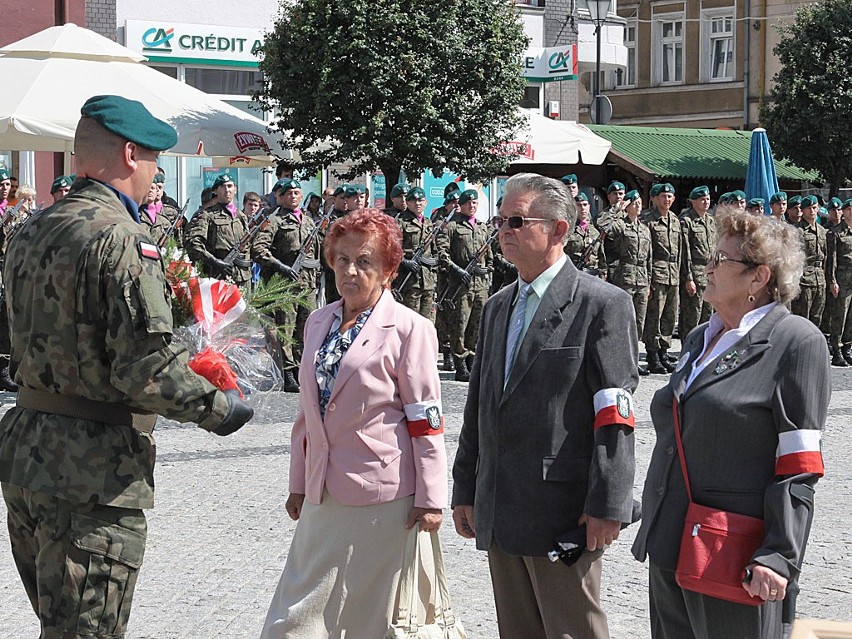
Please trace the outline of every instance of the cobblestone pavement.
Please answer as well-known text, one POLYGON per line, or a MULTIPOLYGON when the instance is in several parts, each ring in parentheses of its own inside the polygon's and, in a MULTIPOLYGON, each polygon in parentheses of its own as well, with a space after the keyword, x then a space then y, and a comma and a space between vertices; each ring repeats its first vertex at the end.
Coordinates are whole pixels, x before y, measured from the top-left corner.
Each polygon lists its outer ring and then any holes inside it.
MULTIPOLYGON (((210 435, 192 426, 160 421, 156 430, 159 452, 156 475, 157 503, 149 516, 149 539, 130 623, 129 639, 236 639, 257 637, 284 563, 295 524, 288 519, 283 507, 286 496, 290 428, 297 409, 297 396, 278 393, 264 406, 255 422, 227 439, 210 435)), ((834 368, 832 400, 824 440, 827 475, 817 486, 817 511, 801 583, 799 616, 827 619, 850 619, 852 560, 852 463, 852 444, 845 429, 852 411, 852 372, 834 368)), ((497 638, 495 615, 485 554, 475 550, 474 543, 456 536, 448 514, 441 532, 454 608, 473 639, 497 638)), ((649 638, 646 566, 634 561, 628 550, 636 530, 631 526, 604 556, 603 597, 613 639, 642 639, 649 638)), ((0 639, 25 639, 38 637, 38 628, 12 562, 6 526, 0 526, 0 639)), ((648 409, 653 392, 667 381, 662 375, 642 379, 637 395, 637 496, 641 489, 654 440, 648 409)), ((455 455, 467 385, 455 382, 445 372, 443 388, 450 460, 455 455)), ((14 401, 10 395, 0 394, 7 406, 14 401)), ((0 499, 0 518, 5 519, 5 509, 0 499)))

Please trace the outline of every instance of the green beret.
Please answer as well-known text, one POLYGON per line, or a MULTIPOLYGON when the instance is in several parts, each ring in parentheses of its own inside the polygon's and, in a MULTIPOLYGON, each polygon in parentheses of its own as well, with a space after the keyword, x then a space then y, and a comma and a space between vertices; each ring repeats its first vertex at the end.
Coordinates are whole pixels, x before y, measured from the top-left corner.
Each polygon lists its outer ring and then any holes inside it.
POLYGON ((828 205, 828 209, 833 209, 831 208, 837 209, 841 208, 842 204, 842 202, 839 198, 835 197, 834 197, 829 200, 828 205))
POLYGON ((10 174, 8 170, 1 168, 0 169, 0 181, 10 180, 10 174))
POLYGON ((802 197, 798 195, 788 199, 788 206, 793 207, 801 206, 802 201, 802 197))
POLYGON ((672 184, 668 183, 662 183, 659 187, 658 194, 663 193, 670 193, 674 194, 675 190, 672 184))
POLYGON ((751 198, 747 204, 747 208, 752 208, 761 207, 765 205, 765 200, 762 198, 751 198))
POLYGON ((457 181, 452 181, 445 186, 444 191, 444 195, 445 199, 450 193, 457 191, 461 192, 460 186, 457 181))
POLYGON ((852 198, 849 198, 842 203, 842 209, 845 209, 849 207, 852 207, 852 198))
POLYGON ((726 192, 721 195, 718 199, 718 204, 726 204, 730 203, 731 198, 731 194, 730 192, 726 192))
POLYGON ((335 189, 333 193, 333 197, 336 197, 342 194, 344 194, 349 185, 347 184, 342 184, 335 188, 335 189))
POLYGON ((770 198, 770 205, 776 203, 783 201, 786 202, 787 200, 787 194, 784 192, 775 192, 770 198))
POLYGON ((55 178, 51 185, 50 194, 53 194, 62 188, 69 188, 73 181, 71 177, 62 175, 55 178))
POLYGON ((640 195, 638 191, 634 189, 626 193, 624 197, 624 202, 632 202, 636 200, 640 199, 640 195))
POLYGON ((650 192, 649 191, 651 197, 654 197, 658 195, 660 190, 661 185, 659 184, 655 184, 651 187, 650 192))
POLYGON ((291 178, 283 178, 278 181, 272 191, 280 190, 281 191, 293 190, 302 188, 300 183, 298 180, 291 178))
POLYGON ((578 192, 578 194, 574 198, 576 202, 589 202, 588 197, 585 192, 578 192))
MULTIPOLYGON (((460 191, 456 190, 449 193, 445 198, 444 202, 444 206, 449 204, 460 199, 460 195, 461 195, 460 191)), ((499 203, 498 206, 499 209, 499 203)))
POLYGON ((351 184, 353 185, 348 185, 344 192, 344 197, 348 198, 353 196, 364 195, 366 192, 366 188, 364 185, 356 184, 351 184))
POLYGON ((212 187, 214 190, 225 184, 234 183, 234 179, 231 175, 227 173, 222 174, 218 175, 213 183, 212 187))
POLYGON ((410 201, 417 200, 426 199, 426 195, 424 190, 420 187, 412 187, 406 194, 405 201, 410 201))
POLYGON ((618 181, 613 181, 607 188, 606 192, 609 193, 621 190, 625 190, 625 186, 622 182, 618 181))
POLYGON ((710 192, 708 186, 698 186, 693 189, 690 193, 688 199, 693 200, 702 198, 709 195, 710 192))
POLYGON ((473 200, 478 200, 478 192, 474 189, 467 189, 460 194, 459 200, 459 204, 461 205, 473 200))
POLYGON ((81 109, 81 116, 90 118, 111 133, 145 148, 155 151, 164 151, 176 145, 178 140, 177 133, 171 125, 153 116, 141 102, 114 95, 100 95, 88 99, 81 109))
POLYGON ((152 181, 152 183, 157 184, 163 184, 165 180, 165 176, 161 173, 157 172, 159 173, 156 173, 152 181))
POLYGON ((560 179, 564 184, 569 185, 577 184, 577 178, 576 174, 569 174, 564 176, 560 179))
POLYGON ((391 198, 403 196, 405 195, 409 188, 408 184, 403 183, 399 183, 392 187, 390 194, 391 198))
POLYGON ((817 197, 813 195, 802 197, 801 202, 801 207, 803 208, 816 206, 818 205, 818 201, 817 197))
POLYGON ((740 190, 736 190, 732 192, 730 197, 731 201, 735 201, 737 202, 742 201, 746 201, 746 195, 744 191, 740 190))

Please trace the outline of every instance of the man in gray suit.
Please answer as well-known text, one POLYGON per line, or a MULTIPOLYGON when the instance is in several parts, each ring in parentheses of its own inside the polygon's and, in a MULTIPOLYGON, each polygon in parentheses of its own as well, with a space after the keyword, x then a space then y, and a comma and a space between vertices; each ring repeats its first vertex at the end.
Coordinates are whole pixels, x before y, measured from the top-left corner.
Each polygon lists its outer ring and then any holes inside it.
POLYGON ((606 616, 598 603, 603 549, 618 538, 620 526, 631 521, 634 454, 632 393, 638 384, 636 326, 631 299, 625 292, 577 269, 564 257, 563 244, 577 218, 572 196, 559 181, 533 174, 519 174, 508 180, 498 223, 503 254, 518 268, 519 281, 495 294, 485 306, 454 468, 453 517, 457 531, 464 537, 476 539, 477 548, 488 551, 501 637, 596 639, 609 637, 606 616), (572 567, 546 558, 558 536, 585 524, 587 550, 572 567))

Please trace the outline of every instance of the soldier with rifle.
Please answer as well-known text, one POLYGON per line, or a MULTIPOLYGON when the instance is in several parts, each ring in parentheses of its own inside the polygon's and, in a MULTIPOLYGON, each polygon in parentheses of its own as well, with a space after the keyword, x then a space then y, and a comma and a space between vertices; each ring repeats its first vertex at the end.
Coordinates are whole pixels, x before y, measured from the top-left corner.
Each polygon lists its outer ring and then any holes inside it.
MULTIPOLYGON (((10 340, 9 326, 5 298, 5 285, 0 276, 0 390, 8 392, 17 392, 18 387, 9 374, 10 340)), ((7 230, 7 224, 16 214, 22 203, 14 207, 10 205, 8 199, 11 193, 11 175, 5 168, 0 168, 0 270, 2 270, 5 252, 7 230)))
POLYGON ((434 304, 436 287, 437 249, 435 242, 437 235, 446 225, 446 220, 440 224, 434 224, 424 214, 427 201, 424 189, 415 186, 406 193, 406 209, 396 218, 402 232, 403 257, 393 291, 402 304, 434 322, 435 316, 434 304))
POLYGON ((578 217, 565 245, 564 250, 568 257, 578 269, 600 277, 606 280, 606 261, 601 234, 590 221, 590 205, 586 193, 580 192, 575 197, 578 217))
MULTIPOLYGON (((449 327, 447 321, 448 312, 438 307, 436 311, 435 323, 437 335, 439 342, 439 348, 443 358, 442 368, 446 371, 455 371, 455 366, 450 348, 449 327)), ((433 224, 437 224, 454 213, 459 209, 458 201, 461 193, 457 183, 452 181, 445 188, 445 198, 442 206, 437 208, 432 211, 430 219, 433 224)), ((447 289, 449 276, 445 268, 439 267, 437 274, 436 291, 443 291, 447 289)))
POLYGON ((164 203, 163 198, 164 175, 156 172, 144 203, 139 207, 140 219, 140 224, 146 228, 154 241, 158 246, 166 233, 176 222, 181 216, 176 208, 164 203))
POLYGON ((277 183, 276 198, 278 206, 271 214, 265 227, 259 230, 251 246, 251 258, 261 266, 261 278, 266 282, 276 273, 296 283, 299 289, 307 293, 307 302, 292 309, 275 311, 275 324, 282 330, 281 357, 285 392, 299 392, 298 368, 302 353, 304 327, 310 313, 316 309, 315 299, 319 266, 319 227, 315 225, 310 215, 299 209, 302 193, 300 181, 285 177, 277 183))

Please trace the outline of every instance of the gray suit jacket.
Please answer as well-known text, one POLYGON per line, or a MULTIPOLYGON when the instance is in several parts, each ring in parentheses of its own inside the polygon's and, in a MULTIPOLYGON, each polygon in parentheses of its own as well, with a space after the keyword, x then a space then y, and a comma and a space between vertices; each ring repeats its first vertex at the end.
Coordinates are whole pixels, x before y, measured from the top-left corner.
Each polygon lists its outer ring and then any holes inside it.
MULTIPOLYGON (((793 315, 779 303, 725 354, 709 364, 695 379, 680 399, 682 436, 694 502, 765 519, 766 539, 752 559, 794 581, 799 572, 812 519, 813 487, 823 470, 820 453, 788 457, 779 464, 779 436, 808 438, 807 430, 821 430, 825 423, 830 396, 830 370, 825 338, 810 321, 793 315)), ((673 428, 672 402, 675 391, 679 396, 693 364, 703 349, 705 323, 691 332, 684 345, 684 358, 667 386, 657 391, 650 407, 657 438, 644 488, 642 523, 633 547, 633 555, 642 562, 649 554, 655 565, 672 570, 676 567, 687 502, 673 428)))
POLYGON ((625 401, 637 386, 637 342, 634 313, 630 297, 618 288, 577 270, 568 260, 549 286, 518 350, 508 385, 503 390, 506 334, 517 285, 508 286, 493 296, 485 305, 453 474, 454 486, 452 505, 473 505, 478 549, 487 550, 494 539, 507 554, 541 557, 551 550, 556 536, 575 527, 583 512, 595 517, 630 522, 634 471, 634 439, 632 426, 612 424, 595 426, 594 394, 610 388, 625 401))

